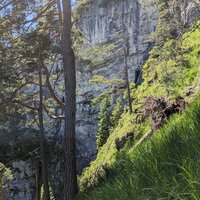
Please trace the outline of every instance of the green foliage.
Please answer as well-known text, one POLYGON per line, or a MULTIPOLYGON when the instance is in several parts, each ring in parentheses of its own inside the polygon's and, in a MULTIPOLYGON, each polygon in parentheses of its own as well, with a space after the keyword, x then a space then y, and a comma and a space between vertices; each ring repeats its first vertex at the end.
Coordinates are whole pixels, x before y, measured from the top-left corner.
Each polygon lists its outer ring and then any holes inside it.
MULTIPOLYGON (((152 38, 157 44, 162 45, 169 39, 177 39, 182 36, 185 32, 189 30, 191 23, 195 23, 199 18, 199 14, 191 15, 189 17, 190 10, 189 5, 187 1, 175 0, 177 1, 169 0, 156 0, 157 3, 159 8, 158 23, 156 33, 152 34, 152 38)), ((195 0, 190 2, 191 4, 196 5, 193 9, 194 9, 194 13, 199 13, 199 8, 198 4, 195 0)))
POLYGON ((139 134, 144 133, 149 129, 147 125, 147 127, 142 127, 138 124, 139 125, 134 125, 133 121, 133 116, 128 113, 122 113, 121 118, 115 128, 111 130, 109 138, 107 140, 106 144, 102 146, 98 153, 98 155, 95 161, 91 162, 91 163, 90 167, 84 169, 82 176, 80 178, 80 190, 83 191, 95 186, 102 182, 106 177, 106 175, 107 171, 111 168, 116 161, 119 154, 118 150, 116 148, 115 139, 120 139, 128 133, 134 133, 136 139, 139 134))
POLYGON ((74 8, 73 19, 76 20, 80 17, 81 10, 84 6, 84 8, 88 6, 93 0, 77 0, 75 10, 74 8))
POLYGON ((200 41, 197 39, 200 33, 200 28, 195 28, 197 29, 192 29, 185 34, 183 36, 180 40, 168 40, 162 48, 157 46, 152 50, 150 58, 144 66, 143 69, 143 74, 144 82, 138 89, 135 93, 138 98, 143 101, 144 97, 150 95, 158 97, 165 96, 169 96, 170 98, 174 98, 178 96, 183 96, 186 91, 187 87, 188 87, 195 83, 195 82, 199 76, 200 70, 200 58, 197 53, 199 50, 200 41))
POLYGON ((0 108, 2 111, 0 114, 0 122, 5 123, 9 121, 11 117, 17 113, 21 114, 28 113, 24 105, 28 105, 34 107, 34 104, 32 100, 36 100, 38 98, 37 94, 38 74, 36 73, 38 68, 38 61, 39 51, 42 59, 48 60, 48 66, 52 61, 52 54, 56 54, 59 50, 53 41, 49 32, 54 33, 58 32, 55 19, 53 2, 42 1, 24 0, 17 0, 15 1, 3 1, 1 4, 0 29, 0 103, 0 108), (35 91, 32 90, 35 85, 35 91))
POLYGON ((0 192, 1 196, 3 191, 1 190, 6 187, 7 187, 7 186, 12 179, 13 179, 13 175, 11 170, 9 170, 11 169, 7 167, 2 163, 0 161, 0 192))
POLYGON ((100 65, 106 61, 109 62, 109 57, 111 57, 113 50, 114 52, 115 46, 116 45, 109 44, 111 45, 106 44, 104 45, 97 45, 90 47, 92 46, 86 46, 83 50, 83 46, 81 46, 81 49, 77 49, 77 56, 80 60, 81 59, 92 62, 92 64, 96 66, 100 65))
POLYGON ((123 80, 119 79, 113 79, 109 80, 104 77, 105 76, 94 75, 92 79, 91 78, 90 83, 103 84, 105 84, 111 87, 114 85, 120 84, 124 84, 125 82, 123 80))
MULTIPOLYGON (((44 186, 42 185, 40 194, 41 198, 41 200, 45 200, 44 197, 44 186)), ((52 190, 52 189, 49 185, 50 196, 50 200, 55 200, 52 190)))
MULTIPOLYGON (((152 50, 149 60, 145 64, 143 68, 143 77, 144 81, 142 85, 137 88, 132 87, 133 105, 134 112, 131 116, 129 113, 123 113, 120 118, 116 127, 112 129, 105 145, 103 145, 99 152, 96 160, 91 163, 90 167, 84 170, 83 174, 80 179, 80 186, 81 190, 88 190, 88 188, 93 187, 104 182, 107 177, 114 167, 116 170, 115 164, 118 160, 118 158, 121 154, 121 152, 117 150, 115 141, 124 137, 129 133, 133 133, 135 140, 128 145, 132 146, 146 133, 151 129, 150 119, 142 120, 142 114, 144 110, 144 103, 147 96, 160 97, 164 97, 172 100, 179 96, 185 97, 185 101, 191 101, 198 89, 200 85, 199 79, 200 75, 200 58, 199 54, 200 48, 200 42, 198 38, 200 34, 200 28, 198 27, 199 21, 192 29, 183 35, 183 37, 178 40, 169 39, 163 47, 157 46, 152 50)), ((116 188, 120 191, 125 190, 124 185, 120 189, 117 185, 116 188)), ((123 152, 129 151, 129 147, 125 148, 123 152)), ((139 187, 139 185, 134 185, 134 187, 139 187)), ((110 197, 108 193, 108 187, 107 190, 107 195, 110 197)), ((112 190, 111 185, 109 185, 111 191, 112 190)), ((116 192, 121 198, 120 194, 116 192)), ((125 191, 129 194, 128 190, 125 191)), ((140 167, 144 167, 141 164, 140 167)), ((129 180, 127 176, 126 180, 129 180)), ((125 196, 125 193, 121 194, 125 196)), ((134 180, 133 182, 138 180, 134 180)))
POLYGON ((114 107, 112 111, 111 118, 111 123, 113 128, 116 127, 116 126, 118 123, 120 119, 123 112, 123 105, 122 105, 120 97, 118 99, 117 97, 116 104, 115 103, 114 107))
POLYGON ((112 44, 107 44, 95 45, 91 46, 91 45, 87 39, 79 29, 75 26, 73 26, 72 33, 73 47, 75 54, 76 57, 79 62, 79 64, 81 67, 85 67, 85 65, 90 65, 90 70, 94 68, 100 67, 104 65, 104 63, 106 63, 110 62, 110 56, 111 58, 116 48, 116 45, 112 44))
POLYGON ((5 163, 10 163, 10 161, 15 161, 20 159, 22 160, 32 158, 36 158, 34 157, 38 156, 39 142, 38 131, 28 128, 20 128, 20 126, 14 126, 12 123, 12 129, 10 129, 10 127, 7 128, 11 130, 4 129, 0 129, 0 139, 1 137, 0 146, 0 160, 5 163))
POLYGON ((200 137, 199 133, 200 125, 200 95, 199 95, 188 110, 182 115, 177 115, 171 118, 168 124, 162 128, 148 141, 133 151, 129 151, 128 154, 122 154, 118 159, 116 163, 111 169, 112 173, 108 174, 107 181, 104 185, 99 186, 99 188, 83 195, 80 199, 94 200, 103 199, 107 200, 114 199, 119 200, 136 199, 134 200, 147 199, 151 200, 158 199, 181 199, 179 200, 187 199, 196 200, 200 198, 200 193, 199 189, 200 181, 200 174, 198 166, 200 165, 200 152, 199 148, 200 144, 200 137))
POLYGON ((78 27, 74 25, 72 29, 72 35, 73 47, 75 54, 76 57, 79 62, 80 67, 84 67, 84 65, 91 65, 90 68, 96 68, 100 66, 104 65, 105 61, 107 63, 109 62, 109 58, 112 56, 116 48, 116 45, 112 44, 108 44, 94 45, 92 47, 88 40, 80 30, 78 27))
POLYGON ((98 122, 99 127, 97 137, 96 144, 97 142, 97 150, 98 150, 106 143, 108 136, 109 138, 109 134, 111 127, 111 121, 110 117, 111 113, 111 106, 110 99, 111 98, 108 97, 104 98, 101 104, 101 107, 99 115, 99 124, 98 122))
POLYGON ((106 90, 100 94, 92 100, 93 104, 95 105, 99 104, 102 100, 108 96, 112 96, 110 95, 115 94, 119 95, 124 92, 124 87, 120 87, 125 85, 125 81, 121 79, 114 78, 110 80, 105 78, 104 76, 94 75, 90 81, 91 84, 103 85, 107 87, 107 90, 106 90))
POLYGON ((4 165, 4 164, 0 162, 0 180, 3 181, 1 179, 3 178, 7 180, 11 180, 13 178, 11 170, 4 165))

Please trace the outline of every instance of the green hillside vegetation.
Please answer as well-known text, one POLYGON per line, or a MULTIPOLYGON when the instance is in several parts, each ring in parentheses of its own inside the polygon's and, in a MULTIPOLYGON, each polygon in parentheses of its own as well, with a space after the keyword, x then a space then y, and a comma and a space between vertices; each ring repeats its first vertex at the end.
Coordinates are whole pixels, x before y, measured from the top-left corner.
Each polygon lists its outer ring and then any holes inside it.
POLYGON ((200 190, 198 192, 200 175, 198 167, 200 163, 199 156, 200 136, 199 138, 200 118, 200 97, 198 96, 192 106, 183 115, 177 114, 170 119, 169 123, 155 133, 152 139, 139 147, 132 149, 138 140, 152 128, 152 122, 149 116, 143 119, 143 114, 145 110, 145 102, 147 97, 162 98, 169 102, 181 97, 187 102, 191 102, 196 95, 200 84, 200 42, 199 37, 200 33, 199 20, 194 27, 178 39, 168 39, 164 46, 155 46, 151 52, 149 60, 145 64, 143 68, 143 84, 137 88, 132 89, 133 107, 135 111, 131 115, 127 112, 123 113, 116 127, 112 130, 108 139, 104 146, 100 149, 96 160, 85 170, 79 181, 81 191, 85 191, 79 199, 113 199, 117 200, 130 199, 177 199, 199 199, 200 190), (118 149, 117 142, 127 143, 118 149), (98 188, 90 193, 91 188, 98 185, 98 188))
POLYGON ((200 172, 199 168, 200 164, 200 154, 199 150, 200 142, 200 136, 199 132, 200 128, 200 94, 198 96, 189 108, 181 115, 176 115, 171 118, 168 124, 155 133, 153 137, 144 144, 138 147, 134 151, 130 151, 126 154, 124 153, 119 157, 117 162, 113 166, 111 170, 113 172, 109 176, 106 183, 93 191, 84 195, 82 199, 95 200, 101 199, 106 200, 114 199, 117 200, 125 200, 129 199, 140 200, 157 200, 166 199, 187 200, 191 199, 198 200, 200 199, 200 172))

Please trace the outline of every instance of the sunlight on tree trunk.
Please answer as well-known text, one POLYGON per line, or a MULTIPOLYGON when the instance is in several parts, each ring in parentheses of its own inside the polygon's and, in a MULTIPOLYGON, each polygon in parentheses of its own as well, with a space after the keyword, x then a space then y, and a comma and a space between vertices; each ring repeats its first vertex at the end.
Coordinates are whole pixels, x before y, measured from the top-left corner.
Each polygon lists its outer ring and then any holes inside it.
POLYGON ((76 85, 75 62, 75 58, 73 50, 72 51, 71 32, 72 25, 71 18, 71 4, 70 0, 62 0, 63 12, 63 21, 62 44, 62 52, 64 69, 65 85, 65 110, 64 108, 65 116, 65 127, 64 140, 65 162, 66 162, 65 169, 65 178, 63 194, 63 200, 73 200, 77 191, 77 186, 76 163, 76 147, 75 128, 76 106, 76 85))

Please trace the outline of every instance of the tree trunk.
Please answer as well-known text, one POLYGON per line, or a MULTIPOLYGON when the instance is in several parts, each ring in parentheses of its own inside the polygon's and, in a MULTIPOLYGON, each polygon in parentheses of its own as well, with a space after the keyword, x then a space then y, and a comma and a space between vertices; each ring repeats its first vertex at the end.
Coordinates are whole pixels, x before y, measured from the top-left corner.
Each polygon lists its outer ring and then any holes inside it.
POLYGON ((38 113, 39 121, 40 139, 41 158, 42 164, 42 176, 44 191, 44 200, 50 200, 49 190, 48 179, 48 169, 47 164, 46 147, 46 140, 44 128, 43 119, 43 103, 42 78, 42 71, 41 67, 42 65, 40 64, 41 62, 40 58, 39 58, 39 93, 39 106, 38 113))
POLYGON ((1 173, 0 175, 0 200, 3 200, 3 191, 2 180, 1 173))
POLYGON ((60 25, 61 28, 63 23, 62 20, 62 12, 61 7, 60 0, 57 0, 57 4, 58 14, 60 25))
POLYGON ((122 34, 123 40, 123 44, 124 42, 123 46, 124 56, 125 72, 126 86, 128 94, 128 98, 129 110, 132 115, 133 110, 132 107, 132 103, 130 91, 130 86, 128 73, 128 69, 127 54, 127 50, 126 46, 127 42, 126 44, 127 37, 126 39, 124 34, 125 32, 125 27, 123 23, 122 27, 123 26, 122 34))
POLYGON ((36 171, 36 200, 40 200, 41 198, 41 189, 42 183, 41 174, 42 176, 41 169, 41 165, 40 161, 38 161, 36 171))
POLYGON ((130 86, 128 74, 128 69, 127 58, 125 50, 124 52, 124 56, 125 68, 125 72, 126 86, 128 94, 128 98, 129 108, 130 113, 132 114, 133 110, 132 109, 132 103, 130 91, 130 86))
POLYGON ((64 71, 65 83, 65 107, 64 111, 65 115, 65 127, 64 140, 65 162, 66 162, 65 169, 65 178, 63 194, 63 200, 73 200, 77 191, 77 185, 76 162, 76 145, 75 128, 76 106, 76 85, 75 62, 75 58, 74 53, 72 49, 71 36, 71 29, 72 25, 71 18, 71 5, 70 0, 62 0, 63 14, 63 21, 62 44, 62 51, 64 71))

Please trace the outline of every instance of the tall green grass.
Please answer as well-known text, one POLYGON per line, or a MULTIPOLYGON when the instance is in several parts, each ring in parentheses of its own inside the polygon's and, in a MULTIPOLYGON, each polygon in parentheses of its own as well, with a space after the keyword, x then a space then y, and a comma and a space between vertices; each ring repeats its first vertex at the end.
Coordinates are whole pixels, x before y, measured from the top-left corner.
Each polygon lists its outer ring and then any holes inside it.
POLYGON ((80 178, 79 185, 81 191, 89 190, 89 188, 100 184, 107 177, 107 173, 119 159, 118 158, 119 154, 123 151, 129 150, 129 147, 134 145, 151 127, 151 121, 148 119, 144 121, 139 120, 137 124, 135 123, 137 116, 141 117, 140 113, 143 113, 144 109, 144 105, 142 103, 146 101, 146 97, 152 96, 155 97, 163 97, 170 100, 174 100, 178 97, 184 97, 187 102, 189 102, 193 99, 200 84, 200 58, 199 54, 200 50, 200 42, 199 38, 200 32, 200 20, 178 40, 168 40, 163 47, 155 46, 151 52, 150 57, 143 67, 143 83, 136 89, 132 89, 133 108, 134 112, 130 115, 128 112, 123 113, 115 127, 110 133, 110 135, 105 145, 99 151, 96 159, 92 161, 89 167, 85 169, 80 178), (119 151, 117 150, 115 142, 116 140, 120 140, 129 133, 133 133, 135 138, 131 141, 127 141, 125 148, 119 151), (193 92, 193 95, 185 96, 189 92, 188 88, 191 88, 191 95, 193 92))
POLYGON ((100 186, 99 187, 81 195, 78 199, 96 200, 191 200, 200 200, 200 96, 199 94, 194 103, 181 115, 176 115, 171 118, 168 124, 155 133, 153 137, 148 141, 134 150, 125 155, 121 156, 116 164, 112 169, 112 174, 105 183, 100 186))

